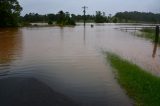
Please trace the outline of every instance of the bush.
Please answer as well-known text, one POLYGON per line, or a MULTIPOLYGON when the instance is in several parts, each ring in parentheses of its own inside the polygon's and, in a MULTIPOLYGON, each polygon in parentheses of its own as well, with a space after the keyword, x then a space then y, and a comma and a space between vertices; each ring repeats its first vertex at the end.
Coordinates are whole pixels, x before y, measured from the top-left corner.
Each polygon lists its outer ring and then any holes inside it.
POLYGON ((53 23, 50 19, 48 22, 48 25, 52 25, 53 23))

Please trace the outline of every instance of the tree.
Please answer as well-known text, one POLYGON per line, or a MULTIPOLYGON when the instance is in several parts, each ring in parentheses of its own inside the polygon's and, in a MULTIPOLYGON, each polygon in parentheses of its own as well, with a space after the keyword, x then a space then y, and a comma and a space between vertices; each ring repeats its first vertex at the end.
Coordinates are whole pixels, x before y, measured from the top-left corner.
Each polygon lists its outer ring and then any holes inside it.
POLYGON ((24 21, 27 22, 32 22, 30 23, 35 22, 42 22, 46 21, 47 23, 48 19, 51 20, 49 16, 47 15, 48 16, 44 15, 40 15, 37 13, 28 13, 30 14, 26 14, 23 18, 24 21))
POLYGON ((75 25, 75 20, 74 19, 70 17, 70 13, 68 12, 64 13, 63 11, 59 11, 57 15, 58 19, 57 20, 57 24, 62 26, 67 25, 75 25))
POLYGON ((48 22, 48 25, 52 25, 53 23, 50 19, 48 22))
POLYGON ((58 15, 58 17, 57 24, 62 25, 66 24, 65 23, 65 13, 63 11, 59 11, 57 15, 58 15))
POLYGON ((20 6, 18 1, 16 0, 0 0, 0 27, 11 26, 18 26, 19 19, 20 15, 21 10, 22 12, 22 7, 20 6))
POLYGON ((117 23, 118 22, 118 18, 114 17, 112 17, 112 19, 113 23, 117 23))
POLYGON ((96 11, 95 22, 98 23, 102 23, 106 22, 105 12, 102 13, 101 11, 96 11))
POLYGON ((51 21, 56 21, 56 15, 54 14, 47 14, 48 20, 51 21))

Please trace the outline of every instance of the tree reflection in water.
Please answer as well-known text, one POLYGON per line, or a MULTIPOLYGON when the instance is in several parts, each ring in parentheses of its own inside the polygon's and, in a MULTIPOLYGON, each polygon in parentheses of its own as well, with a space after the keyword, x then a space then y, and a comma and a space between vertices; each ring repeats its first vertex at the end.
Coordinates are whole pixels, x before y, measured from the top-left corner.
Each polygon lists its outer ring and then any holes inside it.
POLYGON ((3 29, 0 29, 0 64, 9 64, 19 56, 20 56, 22 49, 22 33, 20 29, 16 28, 7 28, 3 29))

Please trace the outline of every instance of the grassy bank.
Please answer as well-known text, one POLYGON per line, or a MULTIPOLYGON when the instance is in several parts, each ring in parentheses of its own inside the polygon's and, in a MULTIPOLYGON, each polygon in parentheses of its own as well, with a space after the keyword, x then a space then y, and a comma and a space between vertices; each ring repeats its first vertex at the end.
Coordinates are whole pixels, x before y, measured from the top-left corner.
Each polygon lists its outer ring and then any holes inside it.
POLYGON ((123 59, 116 55, 111 53, 107 53, 107 58, 111 65, 116 71, 116 73, 118 81, 122 87, 126 90, 128 95, 133 99, 135 100, 137 106, 160 106, 160 78, 153 75, 147 72, 141 68, 134 64, 123 59))
MULTIPOLYGON (((137 36, 142 37, 149 39, 153 42, 155 42, 155 37, 156 31, 155 33, 155 28, 144 28, 139 31, 142 33, 138 33, 137 36)), ((160 44, 160 37, 158 43, 160 44)), ((160 36, 160 33, 159 34, 160 36)))
POLYGON ((144 28, 140 30, 141 34, 138 36, 141 36, 149 39, 153 41, 155 40, 155 29, 148 28, 144 28))

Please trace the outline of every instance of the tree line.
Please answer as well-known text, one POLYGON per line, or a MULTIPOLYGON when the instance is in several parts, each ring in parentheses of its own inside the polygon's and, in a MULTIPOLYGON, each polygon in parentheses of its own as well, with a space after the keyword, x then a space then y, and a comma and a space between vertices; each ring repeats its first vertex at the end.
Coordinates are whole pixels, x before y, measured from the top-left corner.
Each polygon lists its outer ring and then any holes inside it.
POLYGON ((156 23, 160 23, 160 13, 154 14, 156 13, 146 12, 138 12, 136 11, 130 12, 124 11, 126 12, 119 12, 115 14, 115 16, 118 20, 118 22, 141 22, 156 23))
MULTIPOLYGON (((63 12, 62 10, 57 13, 55 15, 54 13, 50 14, 41 15, 37 13, 31 13, 24 15, 26 16, 21 17, 21 21, 22 20, 25 22, 33 23, 36 22, 55 22, 59 24, 60 23, 64 23, 68 21, 72 23, 75 22, 83 22, 84 18, 84 16, 82 15, 71 14, 68 12, 63 12)), ((111 22, 115 22, 115 20, 111 15, 107 16, 106 17, 105 12, 97 11, 96 10, 96 15, 89 15, 89 14, 85 16, 86 22, 91 22, 102 23, 111 22)))
MULTIPOLYGON (((139 12, 135 11, 131 12, 120 12, 116 13, 113 17, 110 13, 109 16, 106 16, 105 12, 97 11, 96 10, 96 15, 86 15, 86 22, 104 23, 160 23, 160 13, 158 14, 153 13, 149 12, 150 13, 144 12, 139 12)), ((58 21, 59 22, 61 20, 65 20, 65 17, 68 17, 67 19, 69 19, 75 22, 83 22, 84 16, 82 15, 78 15, 68 13, 70 12, 65 12, 61 11, 56 14, 39 15, 38 13, 31 13, 27 14, 23 17, 23 21, 30 22, 46 22, 50 21, 54 22, 58 21), (63 16, 64 16, 64 18, 59 18, 63 16)))
POLYGON ((52 14, 40 15, 37 13, 31 13, 24 15, 26 16, 21 17, 21 19, 23 22, 30 23, 42 22, 46 22, 50 25, 54 24, 52 23, 55 22, 55 24, 62 25, 75 25, 75 20, 73 15, 72 15, 68 12, 59 11, 57 14, 52 14))
MULTIPOLYGON (((47 21, 58 22, 58 24, 60 20, 65 20, 70 18, 70 19, 75 21, 78 22, 82 22, 84 18, 84 17, 83 15, 79 15, 71 14, 68 12, 63 12, 62 10, 57 13, 55 15, 54 13, 50 14, 41 15, 37 13, 31 13, 24 15, 26 16, 21 17, 23 21, 30 22, 49 22, 47 21)), ((86 15, 87 22, 88 21, 92 21, 94 20, 94 16, 90 15, 86 15)))

